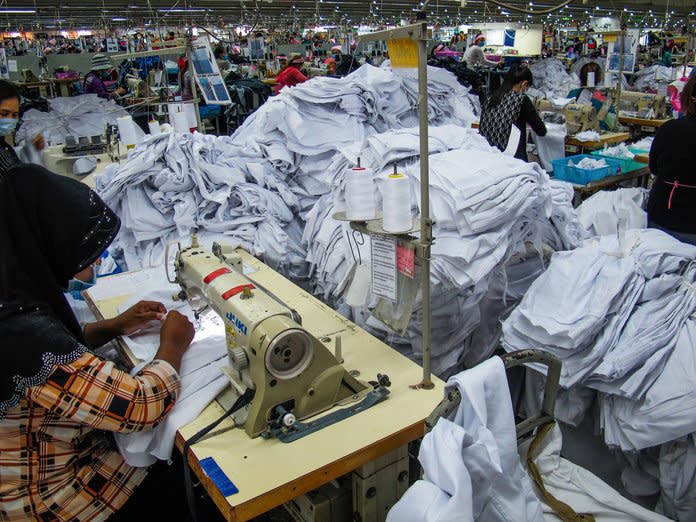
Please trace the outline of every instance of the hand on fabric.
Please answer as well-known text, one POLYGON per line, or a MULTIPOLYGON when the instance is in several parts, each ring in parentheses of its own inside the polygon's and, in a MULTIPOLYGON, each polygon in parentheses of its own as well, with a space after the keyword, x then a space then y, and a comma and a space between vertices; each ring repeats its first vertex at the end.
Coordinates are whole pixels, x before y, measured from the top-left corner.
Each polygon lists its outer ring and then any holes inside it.
POLYGON ((34 148, 38 151, 42 151, 45 147, 45 141, 42 135, 38 134, 32 141, 32 144, 34 148))
POLYGON ((155 320, 161 320, 167 312, 166 308, 161 302, 147 301, 140 301, 130 308, 116 317, 114 319, 118 331, 118 335, 129 335, 146 325, 149 322, 155 320))
POLYGON ((194 338, 195 330, 192 324, 187 317, 176 311, 170 311, 162 323, 162 327, 160 333, 160 347, 154 358, 164 360, 169 363, 179 372, 182 357, 194 338))
POLYGON ((148 322, 161 319, 167 311, 162 303, 150 301, 140 301, 132 307, 114 318, 86 324, 84 328, 84 335, 85 339, 89 345, 96 348, 110 341, 120 335, 128 335, 145 326, 148 322))

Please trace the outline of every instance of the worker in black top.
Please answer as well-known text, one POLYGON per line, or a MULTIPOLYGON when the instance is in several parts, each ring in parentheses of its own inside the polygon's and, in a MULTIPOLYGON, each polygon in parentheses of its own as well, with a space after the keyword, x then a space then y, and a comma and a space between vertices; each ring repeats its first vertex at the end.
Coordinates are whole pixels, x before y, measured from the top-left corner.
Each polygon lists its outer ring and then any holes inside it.
POLYGON ((686 114, 684 118, 668 121, 658 129, 651 147, 649 159, 650 172, 656 177, 650 193, 647 207, 649 226, 663 230, 684 242, 696 244, 696 76, 692 76, 685 86, 681 94, 682 112, 686 114))
POLYGON ((521 134, 515 157, 527 161, 526 141, 526 127, 528 123, 537 135, 542 136, 546 135, 547 129, 526 93, 533 83, 533 77, 531 71, 526 67, 514 64, 506 75, 502 86, 491 94, 483 101, 479 132, 487 139, 490 144, 504 151, 507 146, 513 124, 520 130, 521 134))

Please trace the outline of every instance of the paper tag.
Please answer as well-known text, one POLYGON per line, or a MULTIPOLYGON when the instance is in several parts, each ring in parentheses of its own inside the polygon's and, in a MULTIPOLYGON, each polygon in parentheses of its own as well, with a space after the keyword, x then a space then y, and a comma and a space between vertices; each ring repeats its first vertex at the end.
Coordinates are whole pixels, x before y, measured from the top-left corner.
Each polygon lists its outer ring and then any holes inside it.
POLYGON ((17 61, 15 60, 8 60, 7 64, 8 66, 8 70, 11 72, 17 72, 18 70, 17 61))
POLYGON ((414 268, 415 262, 414 253, 414 249, 404 246, 399 245, 397 248, 397 270, 401 273, 412 279, 414 278, 414 268))
POLYGON ((392 236, 376 234, 371 236, 371 241, 372 293, 390 300, 396 301, 396 269, 397 265, 396 254, 396 238, 392 236))

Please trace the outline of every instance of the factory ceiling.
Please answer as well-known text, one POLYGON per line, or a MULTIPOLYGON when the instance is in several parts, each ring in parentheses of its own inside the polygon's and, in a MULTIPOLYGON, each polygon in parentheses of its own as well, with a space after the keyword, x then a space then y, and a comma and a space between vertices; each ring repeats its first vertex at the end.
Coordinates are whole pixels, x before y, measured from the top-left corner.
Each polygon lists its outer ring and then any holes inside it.
MULTIPOLYGON (((30 31, 60 29, 113 29, 187 27, 191 26, 224 27, 243 25, 297 29, 312 25, 325 25, 398 24, 401 20, 412 21, 415 17, 415 10, 422 7, 423 2, 415 1, 350 0, 346 1, 315 0, 311 1, 270 0, 0 0, 0 29, 30 31)), ((494 2, 483 0, 452 1, 442 0, 431 0, 424 6, 428 21, 434 24, 455 25, 486 21, 491 22, 513 22, 546 23, 558 26, 582 25, 592 16, 619 16, 626 19, 628 26, 681 28, 688 25, 692 31, 696 20, 696 0, 571 0, 563 9, 547 15, 537 14, 565 2, 561 0, 522 1, 512 0, 494 2), (518 7, 528 12, 518 12, 510 7, 518 7)))

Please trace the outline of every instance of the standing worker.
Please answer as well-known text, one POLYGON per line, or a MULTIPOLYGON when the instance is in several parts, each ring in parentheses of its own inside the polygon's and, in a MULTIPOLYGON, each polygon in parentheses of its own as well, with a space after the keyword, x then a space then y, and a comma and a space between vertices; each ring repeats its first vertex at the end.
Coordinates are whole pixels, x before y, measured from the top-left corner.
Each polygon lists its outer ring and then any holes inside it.
POLYGON ((661 229, 684 242, 696 244, 696 160, 696 149, 693 145, 696 141, 696 76, 692 75, 682 91, 681 96, 682 111, 685 117, 668 121, 658 129, 651 147, 649 158, 650 171, 655 177, 655 181, 651 189, 647 205, 648 221, 649 227, 661 229))
POLYGON ((502 66, 502 62, 495 62, 486 59, 483 52, 483 48, 485 45, 485 37, 483 34, 479 34, 465 52, 463 56, 463 60, 470 69, 474 69, 477 65, 484 65, 484 64, 496 66, 502 66))
POLYGON ((482 109, 479 132, 488 140, 489 144, 498 148, 502 151, 506 149, 513 124, 519 129, 521 134, 515 157, 527 161, 526 140, 526 127, 528 123, 537 135, 546 136, 547 129, 526 93, 533 83, 533 77, 531 71, 526 67, 514 64, 506 75, 502 86, 487 97, 481 105, 482 109))

